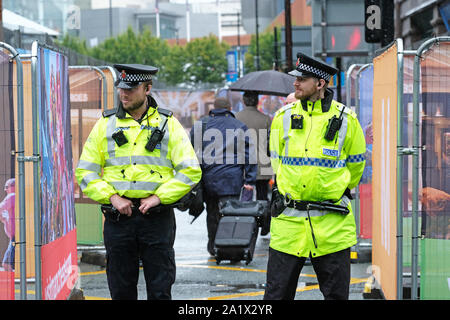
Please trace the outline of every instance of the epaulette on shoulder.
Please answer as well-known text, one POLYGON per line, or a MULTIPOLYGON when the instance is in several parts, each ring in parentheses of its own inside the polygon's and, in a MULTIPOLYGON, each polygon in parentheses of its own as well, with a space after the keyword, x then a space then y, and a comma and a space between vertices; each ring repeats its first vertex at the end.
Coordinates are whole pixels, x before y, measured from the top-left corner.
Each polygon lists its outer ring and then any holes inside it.
POLYGON ((173 114, 173 112, 167 109, 162 108, 158 107, 157 109, 158 113, 163 115, 167 117, 171 117, 173 114))
POLYGON ((115 107, 114 109, 110 109, 103 111, 102 115, 104 116, 102 117, 106 117, 105 118, 113 115, 116 114, 117 110, 115 107))
POLYGON ((341 111, 344 107, 344 111, 343 112, 354 117, 356 117, 356 113, 349 107, 348 107, 341 103, 336 103, 335 105, 338 110, 341 111))
POLYGON ((281 114, 282 113, 294 107, 295 106, 295 102, 293 102, 284 106, 278 110, 276 111, 275 115, 281 114))

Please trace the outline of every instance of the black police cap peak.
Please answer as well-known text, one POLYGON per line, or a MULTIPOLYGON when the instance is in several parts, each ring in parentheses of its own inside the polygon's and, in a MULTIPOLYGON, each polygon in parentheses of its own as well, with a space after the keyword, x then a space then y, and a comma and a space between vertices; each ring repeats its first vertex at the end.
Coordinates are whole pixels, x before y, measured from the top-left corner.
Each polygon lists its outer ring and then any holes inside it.
POLYGON ((152 80, 152 75, 157 74, 158 68, 151 66, 139 64, 114 64, 114 68, 119 72, 118 78, 115 84, 118 88, 125 89, 130 89, 135 87, 139 85, 140 83, 150 81, 152 80))
POLYGON ((312 76, 323 79, 329 81, 331 77, 337 73, 339 70, 323 62, 316 59, 310 57, 298 51, 297 55, 297 59, 296 68, 289 73, 290 75, 297 76, 312 76))
POLYGON ((158 68, 152 66, 139 64, 114 64, 113 66, 120 72, 125 71, 125 73, 134 74, 149 74, 153 75, 157 73, 158 72, 158 68))

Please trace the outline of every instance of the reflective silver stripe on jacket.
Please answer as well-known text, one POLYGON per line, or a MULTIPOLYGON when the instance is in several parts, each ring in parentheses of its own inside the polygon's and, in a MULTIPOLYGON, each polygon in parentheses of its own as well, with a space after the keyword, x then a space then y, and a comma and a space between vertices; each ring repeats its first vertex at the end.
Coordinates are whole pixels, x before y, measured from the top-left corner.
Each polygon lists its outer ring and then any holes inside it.
MULTIPOLYGON (((339 130, 338 139, 338 151, 339 151, 337 159, 338 161, 340 157, 342 153, 341 153, 345 140, 347 132, 348 124, 348 114, 344 112, 343 113, 343 119, 341 127, 339 130)), ((346 108, 345 106, 342 107, 346 108)))
POLYGON ((198 168, 200 167, 199 162, 193 159, 188 159, 181 162, 175 167, 175 171, 179 171, 188 168, 198 168))
POLYGON ((87 187, 90 182, 94 180, 101 179, 101 178, 98 173, 94 172, 92 172, 83 177, 82 181, 80 183, 80 187, 82 191, 87 187))
MULTIPOLYGON (((308 217, 308 213, 307 210, 299 210, 292 208, 288 207, 281 213, 287 216, 293 217, 306 218, 308 217)), ((322 216, 328 214, 333 213, 337 214, 336 213, 331 211, 315 210, 309 210, 309 216, 312 217, 322 216)), ((350 204, 350 200, 347 196, 343 196, 340 202, 334 204, 337 204, 346 207, 350 204)))
POLYGON ((116 128, 116 116, 109 116, 108 119, 106 127, 107 148, 107 152, 108 154, 110 159, 115 157, 115 142, 112 136, 116 128))
MULTIPOLYGON (((152 156, 142 156, 120 157, 115 157, 115 142, 112 138, 112 135, 116 129, 116 115, 108 118, 106 129, 107 145, 107 151, 110 159, 106 159, 104 167, 116 166, 121 165, 129 165, 133 164, 140 165, 153 165, 166 167, 173 168, 171 160, 167 159, 169 139, 169 132, 167 124, 166 126, 165 133, 163 138, 160 143, 160 157, 152 156)), ((167 118, 165 115, 160 114, 162 120, 163 124, 167 118)))
POLYGON ((113 186, 116 190, 141 190, 152 191, 157 189, 161 184, 161 183, 150 182, 144 181, 109 181, 108 183, 113 186))
MULTIPOLYGON (((161 144, 160 153, 160 158, 167 158, 169 146, 169 138, 170 140, 169 133, 168 124, 167 122, 165 129, 165 133, 160 143, 161 144)), ((160 114, 161 118, 161 122, 162 124, 166 121, 167 117, 164 115, 160 114)))
POLYGON ((289 133, 292 109, 288 109, 283 115, 283 129, 284 133, 283 134, 283 138, 285 141, 285 156, 288 156, 289 154, 288 150, 289 150, 288 146, 289 142, 289 133))
POLYGON ((76 168, 83 169, 95 172, 99 174, 101 173, 101 166, 98 164, 94 163, 84 160, 80 159, 78 164, 76 168))
POLYGON ((129 157, 127 156, 125 157, 119 157, 110 159, 106 159, 104 167, 135 164, 136 165, 152 165, 161 166, 165 167, 172 168, 172 163, 169 159, 161 158, 153 156, 133 156, 129 157))
POLYGON ((194 186, 195 184, 191 179, 182 173, 181 172, 177 172, 173 179, 175 179, 184 183, 190 186, 194 186))

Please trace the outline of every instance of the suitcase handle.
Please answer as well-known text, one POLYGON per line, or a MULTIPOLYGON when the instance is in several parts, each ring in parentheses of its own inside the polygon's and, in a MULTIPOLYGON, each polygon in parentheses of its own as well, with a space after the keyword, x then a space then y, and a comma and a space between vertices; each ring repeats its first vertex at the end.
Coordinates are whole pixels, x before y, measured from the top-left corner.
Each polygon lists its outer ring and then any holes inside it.
POLYGON ((241 188, 239 200, 242 201, 256 201, 256 186, 253 186, 253 190, 248 190, 243 187, 241 188), (251 200, 250 198, 251 196, 251 200))

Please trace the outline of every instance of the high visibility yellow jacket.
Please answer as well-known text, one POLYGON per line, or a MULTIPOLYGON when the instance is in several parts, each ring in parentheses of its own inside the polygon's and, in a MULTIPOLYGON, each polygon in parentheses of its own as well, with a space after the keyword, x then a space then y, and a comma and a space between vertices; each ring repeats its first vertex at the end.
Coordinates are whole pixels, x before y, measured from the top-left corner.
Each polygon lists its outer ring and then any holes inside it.
POLYGON ((155 193, 160 199, 162 204, 170 204, 175 202, 190 191, 201 180, 201 170, 196 155, 185 130, 176 118, 172 116, 167 117, 158 111, 156 103, 153 98, 149 97, 150 106, 140 124, 120 107, 115 115, 105 112, 103 117, 99 119, 93 128, 85 144, 77 167, 75 172, 77 180, 84 194, 96 201, 103 204, 109 204, 111 196, 116 193, 131 198, 144 198, 155 193), (153 128, 161 128, 167 118, 165 133, 162 140, 151 153, 145 147, 153 128), (121 129, 128 141, 128 142, 119 147, 111 135, 121 129))
POLYGON ((274 171, 279 192, 284 195, 296 200, 313 201, 331 200, 336 204, 347 206, 350 210, 349 215, 313 210, 309 211, 310 222, 308 219, 308 212, 287 208, 277 217, 272 218, 270 246, 276 250, 297 256, 307 257, 311 254, 313 258, 342 250, 356 244, 356 226, 349 199, 343 195, 347 188, 352 189, 357 185, 362 175, 365 163, 364 155, 366 148, 363 132, 355 113, 349 108, 333 100, 331 90, 327 90, 325 98, 314 103, 300 100, 282 107, 275 115, 271 127, 270 142, 271 164, 274 171), (342 124, 334 139, 330 142, 324 138, 329 120, 334 115, 339 117, 343 107, 342 124), (291 128, 292 120, 302 118, 302 129, 291 128), (312 236, 312 230, 316 241, 315 245, 312 236))

